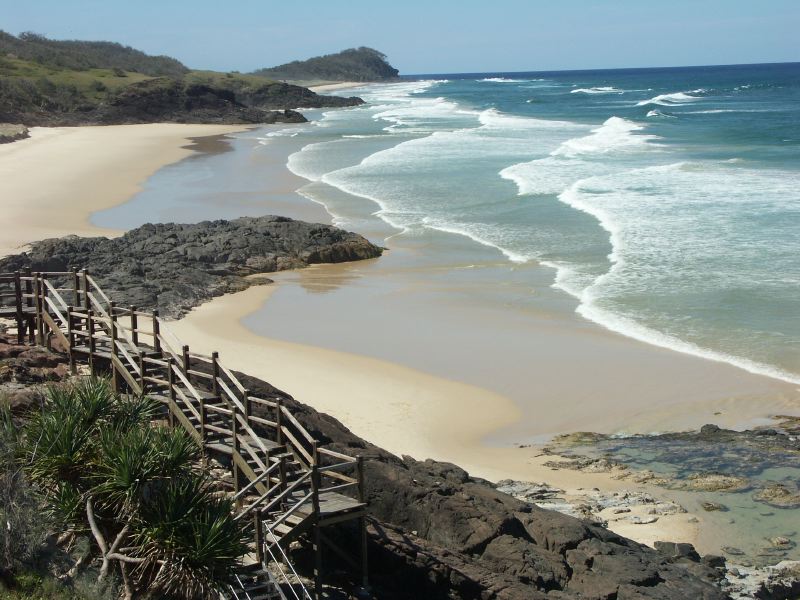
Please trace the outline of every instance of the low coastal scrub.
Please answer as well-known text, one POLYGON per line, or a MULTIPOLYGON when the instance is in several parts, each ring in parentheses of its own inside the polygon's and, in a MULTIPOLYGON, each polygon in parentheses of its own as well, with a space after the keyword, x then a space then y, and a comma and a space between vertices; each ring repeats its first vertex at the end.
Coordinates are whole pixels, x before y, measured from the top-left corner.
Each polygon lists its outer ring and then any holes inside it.
POLYGON ((160 405, 147 398, 121 397, 113 393, 107 380, 87 378, 74 383, 49 387, 40 411, 34 411, 24 425, 17 425, 7 412, 3 417, 2 440, 3 463, 1 516, 10 526, 4 528, 2 578, 5 597, 90 598, 117 597, 119 588, 126 598, 150 597, 184 599, 205 597, 226 585, 247 549, 243 527, 233 520, 232 501, 217 492, 199 467, 200 449, 183 430, 152 425, 160 405))
POLYGON ((191 71, 177 60, 163 56, 151 56, 132 48, 109 42, 51 40, 36 34, 26 33, 16 36, 0 31, 0 122, 45 126, 168 122, 191 123, 264 123, 305 121, 299 113, 284 114, 279 112, 294 108, 351 106, 363 103, 361 99, 318 95, 306 88, 279 82, 266 76, 208 71, 191 71))

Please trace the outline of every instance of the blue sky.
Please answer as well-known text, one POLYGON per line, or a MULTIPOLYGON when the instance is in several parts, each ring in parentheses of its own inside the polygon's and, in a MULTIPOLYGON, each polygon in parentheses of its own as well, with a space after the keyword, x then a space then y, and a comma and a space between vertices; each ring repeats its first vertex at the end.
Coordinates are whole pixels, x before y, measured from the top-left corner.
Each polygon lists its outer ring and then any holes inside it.
POLYGON ((106 39, 137 47, 149 53, 172 55, 191 67, 246 71, 360 45, 371 46, 385 52, 403 74, 574 69, 800 61, 800 0, 606 0, 482 0, 410 0, 387 2, 379 0, 303 0, 296 2, 265 0, 238 0, 227 2, 201 0, 0 0, 0 28, 15 34, 28 30, 63 39, 106 39))

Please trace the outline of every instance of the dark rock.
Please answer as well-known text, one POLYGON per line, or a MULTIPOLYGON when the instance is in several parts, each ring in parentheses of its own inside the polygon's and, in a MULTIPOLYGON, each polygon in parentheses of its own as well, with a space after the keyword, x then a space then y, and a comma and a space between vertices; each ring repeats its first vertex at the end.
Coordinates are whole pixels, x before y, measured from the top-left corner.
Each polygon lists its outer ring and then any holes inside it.
POLYGON ((701 506, 704 510, 708 512, 713 512, 718 511, 725 512, 729 509, 724 505, 720 503, 716 502, 708 501, 701 502, 701 506))
POLYGON ((62 271, 87 267, 103 289, 120 305, 135 305, 141 308, 158 308, 163 316, 177 317, 212 297, 245 289, 264 280, 252 280, 249 276, 321 263, 342 262, 378 257, 383 251, 362 237, 331 226, 307 223, 275 216, 208 222, 188 225, 170 224, 146 225, 130 231, 118 238, 82 238, 71 236, 34 243, 29 252, 0 259, 0 271, 7 272, 28 268, 37 271, 62 271))
POLYGON ((660 541, 656 541, 654 545, 656 550, 667 558, 674 560, 683 559, 687 559, 695 562, 700 561, 700 556, 697 552, 692 544, 686 543, 680 543, 660 541))
MULTIPOLYGON (((722 600, 727 597, 714 582, 720 577, 716 569, 698 562, 669 560, 663 554, 594 525, 514 499, 494 488, 490 483, 470 477, 464 470, 452 464, 396 457, 351 434, 339 421, 296 402, 265 382, 241 374, 243 384, 256 395, 284 395, 286 405, 311 434, 332 450, 365 457, 366 487, 373 526, 370 531, 370 555, 376 596, 382 598, 441 598, 465 600, 491 599, 524 600, 543 598, 637 598, 681 600, 688 599, 722 600)), ((680 551, 691 556, 689 549, 682 546, 680 551)))
POLYGON ((291 109, 296 107, 286 103, 273 103, 282 110, 276 111, 242 103, 233 91, 222 87, 193 83, 186 84, 185 80, 161 77, 128 85, 104 102, 98 104, 75 107, 71 110, 39 110, 32 105, 26 112, 7 114, 27 125, 55 126, 152 123, 157 122, 227 124, 299 123, 307 121, 303 115, 291 109))
POLYGON ((9 143, 30 137, 29 136, 29 132, 27 127, 23 125, 0 123, 0 144, 9 143))
POLYGON ((716 569, 724 569, 726 566, 726 559, 722 556, 709 554, 705 555, 701 558, 701 563, 709 567, 716 569))

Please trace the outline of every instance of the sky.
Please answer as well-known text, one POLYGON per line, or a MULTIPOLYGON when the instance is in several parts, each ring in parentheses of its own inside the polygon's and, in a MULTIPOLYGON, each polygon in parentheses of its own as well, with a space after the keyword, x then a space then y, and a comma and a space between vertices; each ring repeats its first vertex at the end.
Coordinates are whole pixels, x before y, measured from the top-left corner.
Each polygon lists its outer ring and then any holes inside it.
POLYGON ((265 0, 76 0, 0 0, 0 28, 15 35, 28 30, 58 39, 94 39, 116 41, 155 54, 171 55, 192 68, 247 71, 358 46, 371 46, 385 53, 402 74, 523 71, 670 66, 800 61, 800 0, 557 0, 368 0, 303 0, 296 2, 265 0))

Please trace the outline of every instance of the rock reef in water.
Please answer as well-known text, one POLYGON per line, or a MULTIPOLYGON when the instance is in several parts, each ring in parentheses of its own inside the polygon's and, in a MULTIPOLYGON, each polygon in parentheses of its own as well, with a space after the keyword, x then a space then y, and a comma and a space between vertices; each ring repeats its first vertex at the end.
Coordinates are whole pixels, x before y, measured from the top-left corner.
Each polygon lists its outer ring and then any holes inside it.
POLYGON ((117 238, 68 236, 33 243, 29 251, 0 260, 0 273, 30 268, 34 271, 64 271, 86 267, 104 290, 120 305, 135 305, 141 308, 158 308, 163 316, 177 317, 212 297, 243 290, 256 283, 250 276, 303 267, 318 263, 334 263, 379 257, 383 250, 359 235, 326 225, 309 223, 276 216, 210 221, 194 224, 148 224, 132 230, 117 238))

